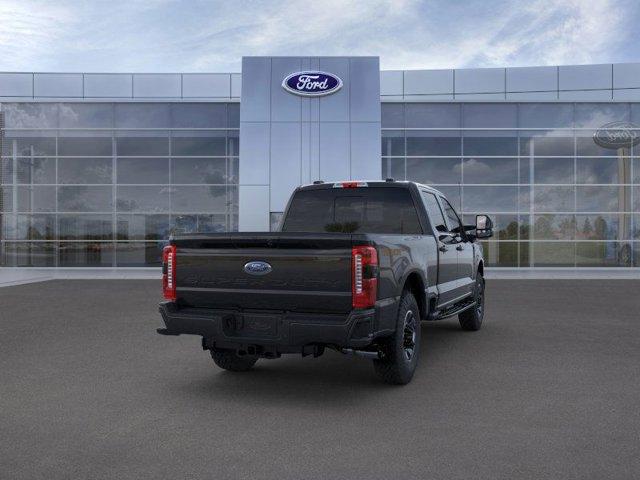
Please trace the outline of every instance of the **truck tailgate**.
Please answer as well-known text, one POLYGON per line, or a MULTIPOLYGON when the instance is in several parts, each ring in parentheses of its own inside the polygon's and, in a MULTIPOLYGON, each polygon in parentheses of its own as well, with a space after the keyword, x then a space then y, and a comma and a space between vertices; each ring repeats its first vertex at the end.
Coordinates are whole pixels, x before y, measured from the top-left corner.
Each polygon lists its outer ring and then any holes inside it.
POLYGON ((245 233, 241 234, 220 234, 179 237, 173 240, 177 248, 176 276, 177 296, 181 304, 194 307, 294 311, 335 312, 348 312, 351 308, 351 234, 339 234, 245 233), (271 268, 270 272, 262 275, 248 273, 244 267, 251 262, 266 262, 271 268))

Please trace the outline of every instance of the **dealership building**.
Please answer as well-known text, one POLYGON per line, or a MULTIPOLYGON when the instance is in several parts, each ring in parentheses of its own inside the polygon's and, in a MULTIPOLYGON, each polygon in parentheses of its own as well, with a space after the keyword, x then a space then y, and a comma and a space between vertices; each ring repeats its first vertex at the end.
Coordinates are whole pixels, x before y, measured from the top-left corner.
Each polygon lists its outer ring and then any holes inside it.
POLYGON ((0 73, 1 168, 0 173, 0 267, 147 267, 159 265, 161 249, 171 233, 275 230, 293 188, 318 180, 379 179, 414 180, 440 189, 470 223, 476 213, 488 213, 494 220, 495 236, 484 242, 488 266, 514 269, 565 268, 604 268, 640 272, 640 144, 640 63, 505 68, 380 71, 378 57, 244 57, 241 73, 181 74, 31 73, 0 73), (314 96, 285 80, 300 74, 318 79, 314 96), (325 76, 336 83, 323 92, 325 76))

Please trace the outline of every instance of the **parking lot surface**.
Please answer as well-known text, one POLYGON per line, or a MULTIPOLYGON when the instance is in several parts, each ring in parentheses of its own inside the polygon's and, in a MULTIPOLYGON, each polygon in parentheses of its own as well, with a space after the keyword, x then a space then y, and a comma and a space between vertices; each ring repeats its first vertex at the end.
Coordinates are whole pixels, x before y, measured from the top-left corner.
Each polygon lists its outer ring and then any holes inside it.
POLYGON ((640 280, 488 280, 485 324, 480 332, 461 332, 456 319, 424 324, 421 363, 411 385, 394 387, 378 383, 369 361, 330 352, 317 359, 294 356, 259 361, 254 371, 237 375, 217 369, 197 336, 163 337, 154 332, 162 324, 156 310, 160 287, 156 281, 99 280, 91 281, 59 281, 0 288, 0 478, 5 479, 205 479, 337 479, 358 478, 381 479, 632 479, 640 475, 640 280))

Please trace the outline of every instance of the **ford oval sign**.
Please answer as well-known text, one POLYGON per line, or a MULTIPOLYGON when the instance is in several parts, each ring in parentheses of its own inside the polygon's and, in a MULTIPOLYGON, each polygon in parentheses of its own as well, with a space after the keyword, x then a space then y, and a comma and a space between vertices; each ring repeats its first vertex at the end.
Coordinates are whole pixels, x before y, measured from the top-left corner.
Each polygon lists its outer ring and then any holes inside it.
POLYGON ((343 83, 340 78, 330 73, 319 71, 304 71, 290 74, 283 80, 282 87, 289 92, 301 96, 314 97, 328 95, 337 92, 342 87, 343 83))
POLYGON ((606 124, 599 128, 595 133, 593 137, 595 143, 604 148, 612 149, 629 148, 640 143, 640 126, 634 124, 629 122, 625 122, 619 121, 606 124))
POLYGON ((271 272, 272 268, 270 264, 266 262, 262 261, 252 261, 244 264, 244 271, 249 274, 254 275, 265 275, 271 272))

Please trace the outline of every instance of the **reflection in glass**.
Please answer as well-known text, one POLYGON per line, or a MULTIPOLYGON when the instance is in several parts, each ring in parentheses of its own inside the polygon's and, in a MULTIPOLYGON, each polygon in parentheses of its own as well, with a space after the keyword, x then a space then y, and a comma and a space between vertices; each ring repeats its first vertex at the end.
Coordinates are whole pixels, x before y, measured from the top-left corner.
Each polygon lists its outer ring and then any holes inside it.
POLYGON ((582 212, 600 212, 631 211, 631 200, 629 187, 621 186, 577 186, 576 201, 577 211, 582 212))
POLYGON ((117 154, 120 156, 167 156, 169 153, 169 140, 167 136, 140 136, 136 137, 126 136, 121 136, 116 138, 117 147, 117 154))
POLYGON ((109 103, 59 103, 59 126, 62 128, 110 128, 113 126, 113 104, 109 103))
POLYGON ((392 178, 398 180, 405 180, 405 158, 382 158, 382 174, 381 178, 385 179, 388 178, 392 178))
POLYGON ((575 103, 575 128, 599 128, 608 123, 620 121, 626 122, 630 122, 630 111, 629 104, 625 103, 575 103))
POLYGON ((59 266, 64 267, 110 267, 113 265, 114 253, 114 247, 113 243, 96 242, 87 243, 83 242, 61 242, 58 247, 59 251, 59 266))
MULTIPOLYGON (((494 237, 486 240, 490 242, 501 240, 518 240, 518 215, 509 215, 491 214, 490 217, 493 223, 493 227, 494 237)), ((465 214, 463 217, 463 221, 465 225, 476 225, 476 214, 465 214)))
POLYGON ((206 215, 190 215, 187 214, 183 215, 172 215, 171 234, 207 233, 220 233, 228 230, 226 216, 222 214, 206 215))
POLYGON ((115 110, 115 128, 166 128, 170 126, 170 104, 166 103, 116 103, 114 108, 115 110))
POLYGON ((106 137, 92 136, 88 133, 86 137, 58 137, 58 155, 63 156, 111 156, 113 152, 111 136, 106 137))
POLYGON ((533 232, 533 238, 537 240, 574 240, 576 231, 576 220, 574 215, 533 215, 533 221, 534 225, 533 232))
MULTIPOLYGON (((54 184, 56 176, 56 162, 55 158, 20 157, 16 159, 17 167, 17 182, 23 184, 54 184)), ((11 183, 6 181, 4 183, 11 183)))
POLYGON ((225 147, 226 141, 226 137, 224 132, 219 133, 215 132, 207 132, 207 135, 203 134, 199 136, 174 136, 172 139, 172 155, 193 156, 222 156, 226 155, 226 151, 225 147))
POLYGON ((177 128, 227 128, 227 104, 223 103, 175 103, 171 105, 171 111, 172 127, 177 128))
POLYGON ((226 168, 226 160, 223 158, 172 158, 172 179, 174 184, 223 184, 228 183, 226 168))
POLYGON ((405 128, 404 117, 404 103, 381 103, 381 116, 382 128, 405 128))
POLYGON ((381 150, 383 156, 401 156, 405 155, 405 150, 404 131, 382 131, 382 146, 381 150))
POLYGON ((58 183, 65 184, 108 184, 112 183, 112 158, 58 158, 58 183))
POLYGON ((430 185, 437 184, 458 184, 462 181, 461 170, 461 160, 458 158, 408 158, 406 161, 406 175, 408 180, 430 185))
POLYGON ((518 184, 518 158, 486 158, 480 157, 478 158, 465 158, 463 161, 463 178, 465 184, 518 184))
POLYGON ((465 156, 514 156, 518 154, 518 140, 515 132, 506 132, 502 135, 498 135, 497 132, 466 132, 463 141, 463 150, 465 156))
POLYGON ((571 267, 575 266, 575 243, 571 242, 531 242, 529 254, 534 266, 545 267, 571 267))
POLYGON ((162 262, 162 249, 167 242, 118 242, 116 245, 116 265, 120 267, 140 267, 161 266, 162 262))
POLYGON ((17 230, 13 239, 22 240, 55 240, 55 215, 49 214, 45 215, 17 215, 17 230))
POLYGON ((588 215, 577 215, 577 232, 576 239, 581 240, 625 240, 631 238, 631 219, 629 215, 621 214, 592 214, 588 215))
POLYGON ((117 157, 117 184, 169 184, 169 158, 129 158, 117 157))
POLYGON ((65 240, 109 240, 113 239, 113 221, 111 214, 75 214, 71 215, 67 214, 58 216, 58 220, 59 230, 58 234, 60 239, 65 240))
POLYGON ((534 158, 534 182, 540 184, 574 184, 574 158, 534 158))
POLYGON ((459 132, 437 131, 406 131, 406 137, 407 155, 412 156, 459 156, 461 153, 461 139, 459 132))
MULTIPOLYGON (((50 132, 43 132, 39 134, 43 136, 34 136, 39 133, 35 131, 33 136, 15 137, 9 131, 7 137, 2 140, 2 154, 6 156, 10 156, 14 155, 26 157, 56 155, 56 140, 54 134, 50 132)), ((25 132, 19 132, 19 135, 25 135, 25 132)))
POLYGON ((164 215, 119 214, 117 217, 117 240, 166 240, 169 236, 169 215, 164 215))
POLYGON ((576 242, 576 266, 583 267, 630 267, 632 260, 632 244, 629 242, 619 243, 621 242, 576 242))
POLYGON ((225 212, 230 201, 227 196, 225 186, 176 186, 172 188, 172 212, 210 212, 221 213, 225 212))
POLYGON ((55 202, 55 186, 19 186, 17 189, 17 211, 26 213, 37 212, 54 212, 56 207, 55 202))
POLYGON ((490 267, 518 267, 518 242, 487 241, 482 242, 486 265, 490 267))
POLYGON ((2 111, 5 118, 5 128, 56 128, 58 119, 58 104, 50 103, 2 103, 2 111))
POLYGON ((463 211, 468 212, 474 211, 480 213, 505 212, 518 212, 518 188, 514 186, 463 186, 463 211))
POLYGON ((562 133, 552 131, 548 132, 540 131, 532 132, 521 132, 520 137, 520 155, 527 156, 574 156, 574 139, 570 132, 562 133))
POLYGON ((66 186, 62 187, 58 187, 58 212, 110 212, 113 208, 113 195, 111 186, 66 186))
POLYGON ((631 171, 630 157, 614 158, 616 157, 597 157, 595 158, 577 158, 576 163, 577 183, 630 183, 631 171))
POLYGON ((171 187, 165 186, 118 186, 117 191, 116 209, 120 212, 170 212, 170 193, 171 187))
POLYGON ((534 186, 534 210, 537 212, 575 212, 575 187, 537 186, 534 186))
POLYGON ((466 128, 517 128, 517 105, 505 103, 472 103, 464 105, 464 115, 463 126, 466 128))
POLYGON ((461 106, 457 104, 433 103, 434 104, 414 103, 405 103, 406 128, 458 128, 460 125, 460 116, 461 106))
POLYGON ((47 242, 21 243, 17 242, 9 242, 3 244, 4 252, 2 263, 3 266, 21 267, 51 267, 55 266, 56 253, 55 244, 47 242))
POLYGON ((518 106, 518 116, 519 114, 518 124, 520 128, 573 128, 574 104, 548 103, 523 103, 518 106))

